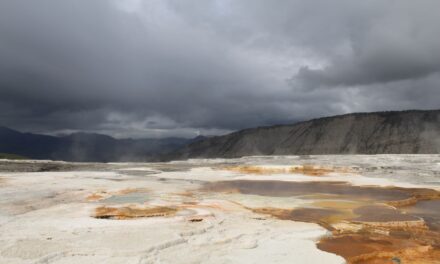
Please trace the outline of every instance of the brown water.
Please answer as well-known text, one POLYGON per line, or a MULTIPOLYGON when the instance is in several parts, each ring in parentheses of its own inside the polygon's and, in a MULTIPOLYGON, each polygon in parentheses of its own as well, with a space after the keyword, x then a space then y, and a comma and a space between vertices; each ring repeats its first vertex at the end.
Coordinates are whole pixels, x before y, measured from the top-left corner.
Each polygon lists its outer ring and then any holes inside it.
POLYGON ((338 220, 343 219, 345 216, 344 212, 336 209, 310 208, 285 209, 269 208, 257 208, 252 210, 253 212, 263 214, 267 214, 282 220, 288 220, 304 222, 316 223, 320 225, 329 230, 334 230, 334 228, 330 225, 338 220))
POLYGON ((224 181, 208 183, 204 186, 203 190, 217 192, 236 192, 244 194, 251 194, 276 197, 285 197, 320 194, 335 195, 344 197, 348 199, 365 199, 379 201, 391 201, 409 199, 412 195, 398 188, 384 188, 361 186, 353 186, 343 182, 296 182, 274 181, 263 181, 239 180, 237 181, 224 181))
POLYGON ((225 181, 209 183, 202 188, 203 191, 228 193, 236 193, 258 195, 270 197, 298 197, 316 200, 309 208, 302 208, 282 209, 269 207, 265 208, 251 208, 255 213, 266 214, 281 219, 317 223, 331 231, 333 235, 318 242, 318 248, 344 257, 348 263, 377 264, 388 263, 393 264, 416 263, 414 264, 440 263, 440 193, 432 189, 414 188, 409 189, 393 187, 353 186, 344 182, 299 182, 265 181, 239 180, 241 181, 225 181))
POLYGON ((415 215, 423 218, 426 222, 430 228, 431 230, 440 231, 440 200, 432 200, 430 201, 421 201, 414 205, 415 206, 406 207, 401 210, 403 210, 413 215, 415 215))
POLYGON ((420 218, 409 214, 405 214, 400 211, 393 208, 387 206, 375 205, 370 205, 368 206, 364 206, 354 209, 353 212, 360 216, 353 219, 353 221, 366 222, 391 222, 412 221, 419 221, 420 218))

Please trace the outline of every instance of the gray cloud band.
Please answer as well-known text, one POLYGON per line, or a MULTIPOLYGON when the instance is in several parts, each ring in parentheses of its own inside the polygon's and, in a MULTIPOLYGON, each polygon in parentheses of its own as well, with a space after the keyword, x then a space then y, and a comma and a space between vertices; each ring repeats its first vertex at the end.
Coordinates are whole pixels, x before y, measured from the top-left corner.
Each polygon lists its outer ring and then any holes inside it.
POLYGON ((192 136, 198 133, 215 134, 248 127, 292 122, 319 116, 349 112, 415 108, 439 108, 440 31, 436 11, 440 9, 439 1, 370 1, 363 3, 348 1, 247 1, 127 1, 43 0, 39 1, 5 0, 0 2, 0 112, 0 124, 30 131, 46 132, 76 130, 103 132, 120 136, 192 136))

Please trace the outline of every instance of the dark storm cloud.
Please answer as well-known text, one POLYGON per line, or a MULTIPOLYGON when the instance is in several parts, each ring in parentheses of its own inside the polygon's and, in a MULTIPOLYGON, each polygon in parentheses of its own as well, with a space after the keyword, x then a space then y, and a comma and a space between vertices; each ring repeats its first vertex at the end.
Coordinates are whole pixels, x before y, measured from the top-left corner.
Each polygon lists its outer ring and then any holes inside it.
POLYGON ((38 1, 2 0, 0 6, 0 124, 22 129, 41 132, 61 132, 81 130, 102 132, 120 136, 193 136, 197 134, 216 134, 247 127, 296 121, 313 117, 356 111, 366 111, 413 108, 434 108, 439 106, 440 33, 436 11, 440 10, 439 1, 323 1, 265 1, 261 0, 221 1, 190 0, 186 1, 98 0, 94 1, 78 0, 42 0, 38 1))
POLYGON ((351 47, 346 54, 334 55, 329 58, 329 65, 319 69, 312 69, 303 66, 295 77, 310 87, 316 87, 321 85, 332 86, 344 85, 343 86, 365 85, 423 78, 440 71, 440 30, 434 25, 440 22, 435 13, 440 7, 440 2, 436 1, 385 1, 386 5, 382 4, 381 12, 372 17, 360 18, 357 22, 357 27, 353 27, 350 33, 346 38, 351 47))

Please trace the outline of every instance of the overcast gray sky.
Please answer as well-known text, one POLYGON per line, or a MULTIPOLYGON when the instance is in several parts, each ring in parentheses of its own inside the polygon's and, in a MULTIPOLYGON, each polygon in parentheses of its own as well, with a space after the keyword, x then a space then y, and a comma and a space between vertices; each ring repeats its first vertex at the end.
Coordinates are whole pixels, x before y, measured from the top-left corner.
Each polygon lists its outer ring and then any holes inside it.
POLYGON ((85 131, 110 134, 119 137, 152 137, 212 135, 255 126, 289 123, 321 116, 364 111, 440 108, 440 0, 368 0, 364 1, 342 0, 221 0, 215 1, 199 0, 0 0, 0 125, 27 131, 50 133, 85 131))

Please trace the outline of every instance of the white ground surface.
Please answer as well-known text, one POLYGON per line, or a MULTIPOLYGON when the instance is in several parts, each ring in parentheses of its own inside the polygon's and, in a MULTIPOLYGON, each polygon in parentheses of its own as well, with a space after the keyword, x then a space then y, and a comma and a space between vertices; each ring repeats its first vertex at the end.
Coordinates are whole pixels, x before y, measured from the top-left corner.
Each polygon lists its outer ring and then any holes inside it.
POLYGON ((247 206, 267 206, 291 208, 308 202, 299 199, 263 197, 255 195, 198 194, 194 196, 184 195, 185 191, 197 190, 204 181, 246 179, 296 181, 321 181, 324 177, 314 177, 298 174, 246 175, 221 169, 227 165, 287 166, 305 164, 313 164, 351 167, 354 172, 341 174, 333 173, 325 177, 326 181, 346 181, 358 185, 428 186, 439 189, 440 183, 440 155, 382 155, 374 156, 251 157, 233 160, 203 160, 157 164, 143 164, 137 163, 109 164, 106 171, 40 172, 14 173, 0 172, 0 263, 201 263, 345 263, 343 258, 317 249, 315 243, 319 238, 328 234, 326 230, 315 224, 278 220, 253 213, 236 204, 238 202, 247 206), (100 201, 89 201, 85 198, 92 194, 105 192, 109 195, 131 188, 143 190, 148 198, 147 205, 188 206, 174 217, 159 217, 130 220, 113 220, 92 218, 95 208, 107 203, 100 201), (203 218, 202 222, 189 222, 190 218, 203 218))

